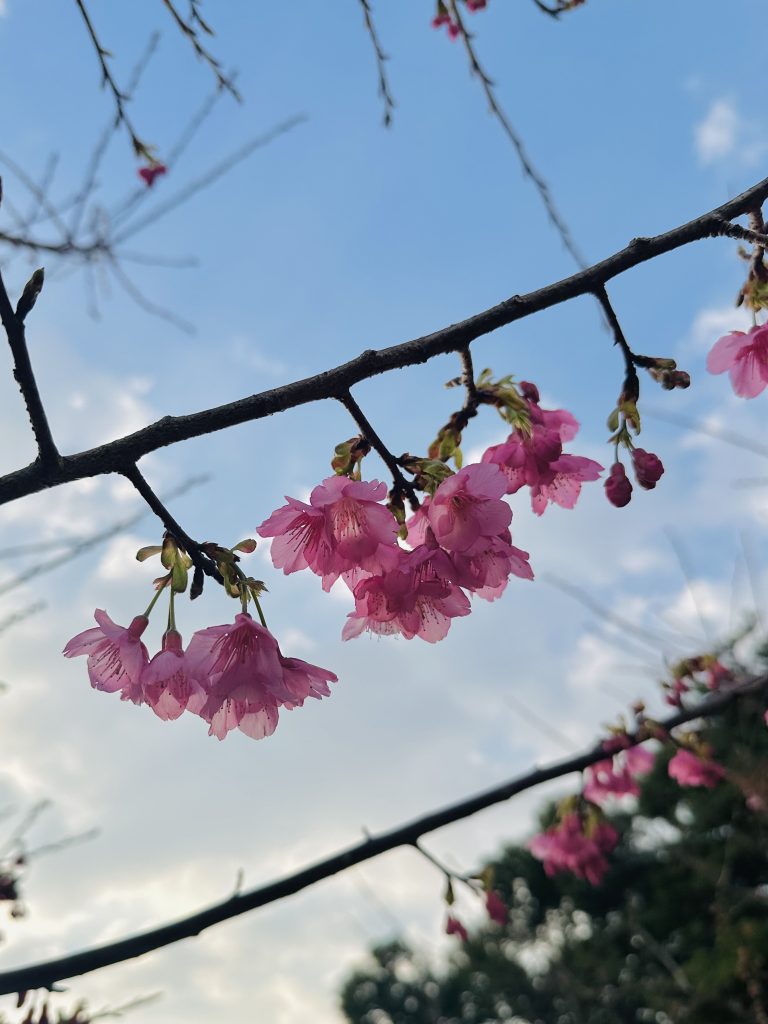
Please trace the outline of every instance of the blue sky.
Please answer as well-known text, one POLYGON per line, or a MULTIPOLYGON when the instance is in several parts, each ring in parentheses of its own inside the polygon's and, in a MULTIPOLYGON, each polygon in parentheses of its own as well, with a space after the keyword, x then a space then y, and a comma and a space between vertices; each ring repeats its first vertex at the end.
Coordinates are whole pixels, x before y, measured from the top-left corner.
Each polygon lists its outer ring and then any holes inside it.
MULTIPOLYGON (((5 964, 37 959, 146 927, 227 895, 241 867, 248 886, 282 874, 356 839, 565 752, 519 717, 508 694, 581 743, 637 695, 651 693, 664 656, 688 651, 705 641, 667 530, 684 545, 709 637, 721 635, 752 599, 743 562, 746 541, 761 589, 765 492, 734 484, 762 474, 758 457, 658 421, 648 412, 643 440, 668 466, 660 486, 619 512, 606 504, 599 484, 588 488, 574 513, 551 509, 537 521, 519 496, 513 501, 515 542, 530 552, 537 583, 512 582, 504 598, 456 624, 444 644, 338 640, 348 604, 322 595, 317 579, 276 574, 260 550, 251 560, 270 588, 266 614, 285 651, 335 669, 340 678, 332 699, 284 717, 274 738, 257 744, 236 733, 219 745, 195 719, 170 725, 89 689, 82 664, 60 660, 59 648, 103 606, 120 622, 144 608, 151 572, 132 561, 136 548, 159 537, 151 518, 86 559, 0 598, 0 615, 44 596, 49 608, 2 638, 0 677, 6 680, 0 802, 21 808, 44 796, 56 801, 32 839, 99 826, 97 840, 33 864, 27 884, 30 917, 6 930, 5 964), (660 632, 659 644, 644 651, 545 583, 548 573, 577 583, 623 614, 660 632)), ((397 106, 392 129, 382 129, 373 58, 356 4, 207 2, 215 53, 239 72, 242 106, 224 96, 178 166, 152 192, 147 211, 254 136, 299 112, 307 122, 263 148, 200 196, 130 240, 136 252, 199 258, 193 270, 124 266, 147 296, 196 325, 192 337, 141 310, 112 283, 99 293, 100 320, 90 317, 85 277, 54 268, 29 323, 30 347, 55 431, 67 452, 91 446, 167 414, 194 410, 296 379, 372 348, 416 337, 573 270, 455 43, 430 29, 431 5, 404 0, 374 5, 397 106)), ((658 232, 710 208, 763 176, 767 153, 760 64, 722 44, 734 24, 764 35, 765 13, 758 0, 715 1, 593 0, 555 25, 526 0, 494 1, 473 19, 477 49, 588 258, 598 260, 639 234, 658 232)), ((441 950, 440 878, 405 851, 196 940, 72 985, 99 1006, 162 988, 165 997, 146 1014, 161 1024, 212 1019, 337 1022, 335 989, 366 944, 391 929, 381 900, 412 940, 441 950)), ((0 28, 1 150, 37 178, 52 150, 60 153, 53 198, 77 189, 94 142, 113 112, 74 5, 7 0, 0 28)), ((310 406, 154 454, 142 466, 160 491, 202 470, 214 479, 172 505, 191 535, 231 542, 251 532, 288 493, 301 497, 325 474, 334 444, 355 432, 342 408, 310 406)), ((743 403, 703 371, 707 347, 742 320, 730 308, 743 271, 730 241, 699 243, 625 275, 609 289, 635 350, 677 357, 695 380, 690 392, 666 394, 644 381, 644 404, 760 437, 763 402, 743 403)), ((583 425, 573 451, 606 461, 605 422, 621 383, 621 365, 591 301, 583 298, 477 341, 474 361, 538 382, 547 403, 572 409, 583 425)), ((154 27, 163 30, 160 46, 131 110, 136 124, 163 157, 212 84, 156 1, 113 6, 93 1, 91 14, 123 82, 154 27)), ((423 450, 456 398, 441 387, 459 368, 449 357, 360 385, 355 395, 394 451, 423 450)), ((122 482, 100 479, 0 509, 3 545, 91 531, 140 507, 122 482)), ((530 825, 538 795, 439 833, 431 848, 466 867, 530 825)), ((3 354, 0 370, 1 470, 28 462, 34 452, 3 354)), ((135 163, 126 140, 118 136, 102 169, 101 201, 107 206, 135 188, 135 163)), ((227 619, 234 609, 212 591, 183 612, 183 632, 227 619)), ((488 412, 473 424, 464 448, 478 452, 504 434, 488 412)), ((9 285, 21 286, 32 264, 17 258, 6 271, 9 285)), ((6 171, 6 199, 25 209, 30 199, 6 171)))

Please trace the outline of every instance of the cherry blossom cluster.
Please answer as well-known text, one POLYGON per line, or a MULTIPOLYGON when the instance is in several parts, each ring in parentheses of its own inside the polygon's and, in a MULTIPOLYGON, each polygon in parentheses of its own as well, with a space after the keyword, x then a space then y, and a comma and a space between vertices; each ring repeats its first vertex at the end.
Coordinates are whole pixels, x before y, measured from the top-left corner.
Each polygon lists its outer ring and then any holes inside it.
MULTIPOLYGON (((695 729, 673 737, 645 715, 644 705, 640 702, 634 706, 636 725, 634 737, 630 737, 623 722, 602 745, 608 757, 585 769, 581 793, 567 798, 557 806, 555 824, 532 838, 527 845, 531 853, 543 863, 546 873, 550 875, 566 871, 597 886, 609 867, 609 857, 619 837, 604 815, 605 806, 621 799, 638 797, 640 792, 639 780, 654 768, 656 755, 643 744, 648 740, 659 740, 675 749, 666 766, 667 775, 683 787, 713 788, 726 777, 726 769, 713 758, 711 747, 695 729)), ((661 683, 667 703, 682 708, 685 695, 703 695, 736 682, 736 676, 716 656, 707 654, 686 659, 671 668, 672 681, 661 683)), ((749 793, 745 793, 748 806, 752 807, 749 793)))
MULTIPOLYGON (((341 579, 351 592, 355 603, 341 635, 345 640, 368 632, 436 642, 446 636, 453 619, 470 614, 470 596, 491 601, 503 594, 510 576, 531 580, 533 576, 528 553, 513 545, 510 527, 513 512, 504 498, 528 486, 534 511, 541 516, 550 502, 569 509, 575 506, 583 482, 597 479, 603 467, 593 460, 563 453, 563 443, 574 438, 579 426, 567 411, 541 409, 536 387, 523 382, 520 391, 506 389, 504 403, 514 405, 515 426, 505 443, 488 448, 478 463, 462 466, 455 432, 447 452, 461 467, 454 473, 443 459, 419 459, 405 455, 400 461, 427 496, 408 520, 392 494, 388 506, 386 484, 353 478, 360 472, 358 456, 338 468, 351 474, 326 478, 311 492, 309 504, 291 497, 256 529, 260 536, 270 539, 272 563, 286 574, 308 569, 320 577, 325 591, 341 579)), ((446 446, 449 435, 443 430, 441 444, 446 446)))
POLYGON ((96 626, 77 635, 66 644, 63 654, 68 657, 86 656, 88 674, 93 689, 121 695, 121 699, 149 707, 162 720, 174 720, 186 711, 202 718, 209 726, 209 734, 221 739, 235 728, 256 740, 274 733, 281 708, 289 710, 302 706, 308 697, 319 699, 330 694, 329 684, 338 678, 331 672, 295 658, 285 657, 263 620, 259 598, 263 584, 245 576, 238 566, 237 550, 253 551, 256 542, 250 540, 230 549, 214 548, 229 593, 241 599, 242 610, 232 623, 207 627, 194 633, 186 649, 175 624, 174 595, 185 590, 190 557, 167 536, 162 548, 141 549, 139 559, 157 552, 170 572, 156 581, 156 594, 145 614, 134 617, 127 627, 115 624, 104 610, 95 610, 96 626), (169 615, 160 650, 151 659, 142 638, 157 599, 166 589, 169 594, 169 615), (253 600, 262 622, 255 622, 248 611, 248 601, 253 600))

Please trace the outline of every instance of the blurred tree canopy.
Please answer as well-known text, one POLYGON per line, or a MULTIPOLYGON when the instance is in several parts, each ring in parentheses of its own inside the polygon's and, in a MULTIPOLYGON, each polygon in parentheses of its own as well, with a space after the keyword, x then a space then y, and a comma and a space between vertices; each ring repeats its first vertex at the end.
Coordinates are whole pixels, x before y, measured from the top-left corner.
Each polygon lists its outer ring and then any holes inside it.
MULTIPOLYGON (((605 880, 597 887, 563 873, 550 878, 524 846, 508 846, 493 863, 494 888, 510 908, 505 927, 489 922, 475 930, 444 967, 436 967, 399 940, 378 946, 343 986, 340 1005, 351 1024, 437 1024, 503 1021, 531 1024, 626 1024, 630 1022, 725 1024, 768 1021, 768 749, 768 733, 758 701, 738 705, 703 730, 719 761, 728 767, 728 780, 713 789, 680 788, 666 773, 671 750, 660 754, 651 774, 644 780, 636 814, 621 811, 610 816, 621 837, 605 880)), ((552 806, 541 815, 544 827, 552 822, 552 806)))

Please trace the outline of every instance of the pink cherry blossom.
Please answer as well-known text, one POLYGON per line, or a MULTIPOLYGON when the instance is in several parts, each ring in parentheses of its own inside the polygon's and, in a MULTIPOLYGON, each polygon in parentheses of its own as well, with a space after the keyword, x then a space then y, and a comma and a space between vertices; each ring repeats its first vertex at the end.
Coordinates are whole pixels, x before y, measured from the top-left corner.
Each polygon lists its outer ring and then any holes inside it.
POLYGON ((445 932, 448 935, 457 935, 463 942, 467 942, 469 937, 466 927, 454 916, 449 914, 446 921, 445 932))
POLYGON ((474 464, 466 467, 444 480, 436 490, 424 512, 438 543, 449 552, 471 553, 486 546, 487 539, 496 537, 509 526, 512 516, 511 508, 502 498, 506 491, 506 480, 504 474, 496 466, 489 464, 474 464))
POLYGON ((664 472, 664 467, 660 459, 654 453, 650 453, 642 449, 636 448, 632 450, 633 467, 637 483, 646 490, 654 489, 664 472))
MULTIPOLYGON (((204 697, 191 700, 187 706, 210 724, 209 734, 221 739, 234 727, 255 739, 271 735, 277 725, 280 705, 297 707, 310 692, 309 672, 315 666, 307 666, 306 672, 295 664, 289 664, 287 676, 277 642, 267 629, 257 623, 246 613, 238 613, 233 624, 209 627, 194 634, 187 650, 187 659, 196 678, 207 680, 204 697)), ((327 672, 326 678, 336 678, 327 672)))
POLYGON ((587 831, 579 814, 572 812, 564 817, 560 823, 532 838, 527 845, 533 856, 542 861, 547 875, 551 876, 561 871, 567 871, 596 885, 600 882, 608 866, 606 855, 613 850, 618 840, 618 832, 606 822, 601 822, 587 831))
POLYGON ((485 902, 486 910, 491 920, 502 926, 506 924, 508 913, 508 909, 505 903, 494 890, 489 889, 485 895, 485 902))
POLYGON ((275 511, 257 530, 262 537, 272 537, 271 554, 274 565, 288 574, 308 567, 323 579, 323 588, 327 591, 342 574, 360 568, 376 573, 392 563, 398 525, 392 513, 380 503, 387 495, 386 483, 375 481, 355 481, 343 476, 333 476, 326 479, 311 492, 310 505, 286 496, 288 504, 275 511))
POLYGON ((154 656, 144 670, 141 679, 141 687, 144 702, 163 720, 174 720, 180 716, 192 700, 199 700, 204 694, 203 686, 194 674, 188 658, 182 648, 182 637, 176 630, 168 630, 163 637, 162 650, 154 656))
POLYGON ((623 464, 619 462, 613 462, 608 477, 605 482, 605 493, 610 503, 619 508, 624 507, 630 502, 633 488, 631 483, 627 477, 623 464))
POLYGON ((535 513, 541 516, 550 502, 567 509, 572 509, 578 500, 583 482, 595 481, 604 467, 589 458, 563 453, 562 442, 572 440, 578 430, 578 421, 566 410, 545 410, 538 405, 538 392, 534 385, 525 382, 521 387, 527 402, 531 425, 530 434, 515 429, 503 444, 490 447, 483 455, 482 462, 496 464, 505 474, 507 481, 507 493, 515 493, 526 484, 530 488, 532 506, 535 513))
POLYGON ((283 706, 290 710, 301 706, 308 697, 318 699, 329 696, 331 692, 328 683, 337 681, 337 676, 333 673, 296 658, 285 658, 280 654, 280 661, 283 671, 284 680, 286 687, 292 694, 291 700, 284 702, 283 706))
POLYGON ((168 169, 167 166, 161 163, 153 163, 146 166, 140 167, 137 172, 139 177, 143 180, 147 188, 151 188, 154 184, 157 178, 166 174, 168 169))
POLYGON ((638 745, 618 754, 613 758, 598 762, 586 770, 586 781, 583 791, 584 797, 597 805, 601 805, 610 799, 627 795, 638 796, 640 791, 636 777, 649 773, 655 760, 654 754, 638 745))
POLYGON ((149 622, 145 616, 136 616, 127 628, 113 622, 106 611, 98 609, 93 613, 98 625, 75 636, 66 645, 63 652, 66 657, 88 656, 87 668, 91 684, 95 689, 107 692, 121 692, 124 699, 132 700, 137 703, 141 701, 141 677, 148 660, 148 651, 140 639, 149 622))
POLYGON ((455 571, 455 581, 459 586, 483 599, 491 601, 499 597, 506 587, 510 574, 523 579, 532 580, 534 576, 527 552, 512 545, 510 532, 506 530, 502 535, 488 539, 487 545, 481 550, 468 554, 452 553, 451 558, 455 571))
POLYGON ((749 332, 735 331, 720 338, 709 352, 707 359, 707 370, 713 374, 719 374, 728 371, 734 391, 740 397, 753 398, 760 394, 768 384, 768 323, 750 328, 749 332))
POLYGON ((668 775, 684 786, 714 788, 725 775, 725 769, 719 764, 711 759, 701 758, 686 749, 679 749, 668 764, 668 775))
POLYGON ((401 550, 399 566, 395 569, 363 580, 354 588, 355 608, 350 614, 341 636, 345 640, 355 637, 365 630, 384 635, 400 633, 409 640, 416 636, 432 643, 444 638, 449 629, 452 618, 469 614, 471 609, 468 599, 455 582, 455 570, 447 554, 439 548, 421 544, 409 552, 401 550))

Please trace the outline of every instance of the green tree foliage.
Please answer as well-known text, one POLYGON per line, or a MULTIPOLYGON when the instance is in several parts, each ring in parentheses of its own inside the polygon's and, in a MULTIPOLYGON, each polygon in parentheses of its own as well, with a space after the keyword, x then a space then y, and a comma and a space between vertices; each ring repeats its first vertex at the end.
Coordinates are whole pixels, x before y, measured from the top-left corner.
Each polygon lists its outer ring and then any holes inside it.
MULTIPOLYGON (((635 811, 611 815, 621 837, 603 884, 596 887, 565 874, 550 878, 523 846, 508 846, 494 863, 494 888, 509 906, 508 923, 503 927, 488 921, 442 967, 435 967, 399 941, 377 947, 345 984, 341 996, 342 1009, 351 1024, 438 1024, 512 1021, 518 1024, 628 1024, 632 1022, 703 1024, 768 1023, 768 731, 763 720, 764 708, 755 701, 738 705, 703 731, 718 760, 728 768, 728 779, 713 790, 682 788, 668 778, 666 766, 673 750, 665 748, 645 782, 635 811)), ((542 817, 543 826, 551 821, 551 806, 542 817)))

